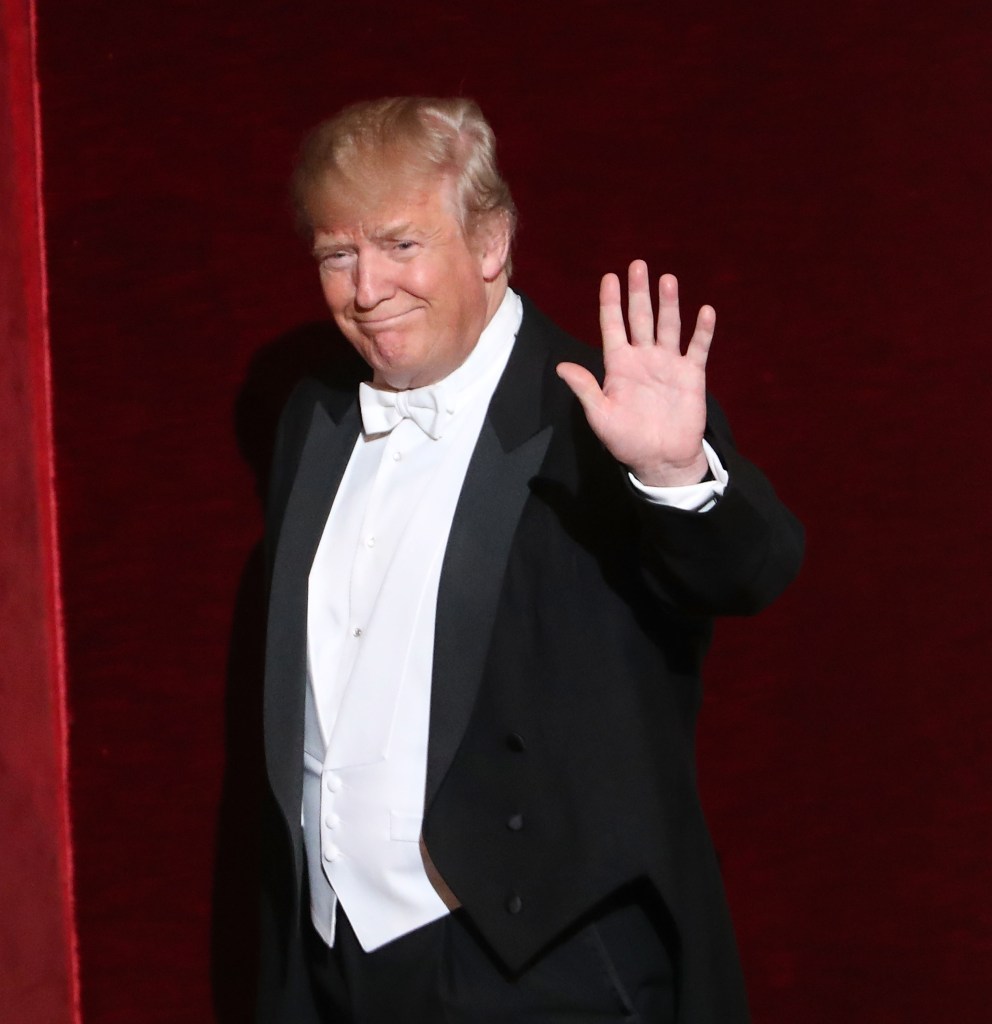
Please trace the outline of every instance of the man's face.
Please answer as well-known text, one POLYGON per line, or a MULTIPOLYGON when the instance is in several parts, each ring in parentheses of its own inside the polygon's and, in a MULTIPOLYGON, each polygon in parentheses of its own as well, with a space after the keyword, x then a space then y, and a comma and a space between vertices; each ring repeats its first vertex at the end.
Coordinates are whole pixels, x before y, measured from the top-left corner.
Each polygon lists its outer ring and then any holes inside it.
POLYGON ((376 385, 399 390, 424 386, 446 377, 466 359, 503 297, 506 283, 502 271, 506 248, 482 231, 477 245, 466 238, 455 215, 450 185, 445 180, 432 187, 398 189, 375 201, 324 204, 314 222, 313 249, 319 264, 323 293, 339 328, 373 370, 376 385))

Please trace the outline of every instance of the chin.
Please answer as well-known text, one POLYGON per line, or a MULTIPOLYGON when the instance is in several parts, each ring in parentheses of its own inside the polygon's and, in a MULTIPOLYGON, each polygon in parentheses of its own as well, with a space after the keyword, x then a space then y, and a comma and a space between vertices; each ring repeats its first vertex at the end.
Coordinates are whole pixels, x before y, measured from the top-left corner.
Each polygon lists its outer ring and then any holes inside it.
POLYGON ((400 344, 388 349, 380 345, 371 350, 374 358, 366 358, 374 372, 376 381, 397 389, 404 389, 430 383, 440 378, 432 375, 435 369, 423 357, 421 353, 406 345, 400 344))
POLYGON ((375 360, 369 361, 373 372, 373 382, 397 390, 403 390, 420 385, 414 383, 420 376, 423 369, 419 366, 413 366, 406 364, 401 360, 375 360))

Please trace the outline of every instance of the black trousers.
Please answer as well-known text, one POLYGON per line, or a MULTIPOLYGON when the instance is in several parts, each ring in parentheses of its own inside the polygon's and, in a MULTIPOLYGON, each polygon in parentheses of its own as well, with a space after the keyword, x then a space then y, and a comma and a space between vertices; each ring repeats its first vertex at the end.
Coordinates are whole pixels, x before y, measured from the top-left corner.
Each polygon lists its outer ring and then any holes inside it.
POLYGON ((308 923, 305 939, 315 999, 327 1024, 584 1024, 670 1024, 675 1020, 676 996, 673 980, 671 931, 664 910, 630 892, 612 899, 585 918, 518 975, 507 972, 461 910, 366 954, 339 904, 335 947, 328 948, 308 923))

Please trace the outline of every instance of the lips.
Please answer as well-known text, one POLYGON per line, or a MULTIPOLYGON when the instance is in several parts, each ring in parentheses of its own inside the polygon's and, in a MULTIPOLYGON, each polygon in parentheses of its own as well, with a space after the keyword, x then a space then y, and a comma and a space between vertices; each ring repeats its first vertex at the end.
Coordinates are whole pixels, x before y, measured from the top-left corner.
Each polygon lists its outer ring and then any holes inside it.
POLYGON ((401 322, 407 317, 417 310, 412 309, 385 316, 355 318, 354 322, 363 330, 369 330, 386 329, 396 325, 401 322))

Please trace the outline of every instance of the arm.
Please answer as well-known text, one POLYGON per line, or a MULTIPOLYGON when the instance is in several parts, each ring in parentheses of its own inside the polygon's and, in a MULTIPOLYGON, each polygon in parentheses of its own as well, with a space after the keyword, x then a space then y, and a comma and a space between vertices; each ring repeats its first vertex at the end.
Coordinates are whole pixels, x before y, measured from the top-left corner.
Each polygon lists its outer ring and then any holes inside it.
POLYGON ((668 508, 640 500, 634 504, 641 524, 642 562, 649 585, 663 602, 683 612, 708 615, 742 615, 756 613, 773 601, 796 576, 803 558, 804 532, 800 523, 782 503, 764 474, 737 451, 727 422, 715 400, 707 400, 706 440, 715 450, 730 476, 724 495, 705 513, 668 508))
POLYGON ((637 501, 637 510, 643 526, 644 563, 651 586, 664 602, 684 612, 704 614, 746 614, 755 612, 775 598, 798 571, 803 549, 803 529, 778 499, 764 475, 737 453, 727 424, 716 404, 706 400, 705 367, 715 325, 715 313, 709 305, 701 308, 685 354, 681 350, 677 281, 669 274, 659 279, 659 313, 655 328, 645 263, 635 260, 628 273, 630 342, 624 324, 617 276, 610 274, 603 278, 599 297, 605 373, 602 388, 590 372, 574 363, 560 363, 558 373, 581 402, 591 428, 608 451, 645 486, 677 487, 700 482, 710 469, 702 445, 704 434, 729 476, 723 495, 702 513, 637 501))

